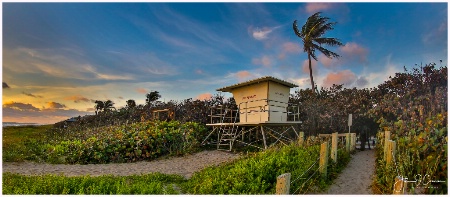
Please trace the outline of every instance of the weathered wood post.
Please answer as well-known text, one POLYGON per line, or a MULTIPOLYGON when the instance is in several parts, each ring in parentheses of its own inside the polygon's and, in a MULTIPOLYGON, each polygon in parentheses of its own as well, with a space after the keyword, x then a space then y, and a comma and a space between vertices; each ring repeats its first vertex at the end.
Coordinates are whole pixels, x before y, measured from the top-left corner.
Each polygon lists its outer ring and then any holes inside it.
POLYGON ((319 172, 321 173, 322 177, 326 177, 327 175, 328 156, 328 142, 325 142, 321 144, 320 156, 319 165, 319 172))
POLYGON ((300 132, 299 135, 298 142, 300 146, 303 146, 304 140, 304 132, 300 132))
POLYGON ((396 148, 396 142, 391 140, 388 141, 388 147, 387 145, 388 149, 387 151, 386 162, 387 166, 391 163, 395 156, 396 148))
POLYGON ((337 155, 338 139, 338 133, 336 132, 334 133, 332 133, 332 137, 331 152, 331 157, 335 163, 336 161, 337 163, 337 155))
POLYGON ((351 151, 355 151, 356 147, 356 133, 351 133, 351 149, 350 147, 351 151))
POLYGON ((276 194, 279 195, 287 195, 289 194, 290 186, 290 179, 291 175, 290 173, 287 173, 280 175, 277 177, 276 190, 276 194))
POLYGON ((384 141, 384 157, 385 161, 387 159, 388 149, 388 145, 390 138, 390 131, 385 131, 384 136, 385 140, 384 141))
POLYGON ((351 134, 350 133, 346 133, 345 137, 346 145, 346 151, 349 152, 350 152, 350 146, 351 134))
POLYGON ((404 178, 400 176, 396 176, 393 189, 393 194, 399 195, 404 194, 406 186, 406 182, 404 178))

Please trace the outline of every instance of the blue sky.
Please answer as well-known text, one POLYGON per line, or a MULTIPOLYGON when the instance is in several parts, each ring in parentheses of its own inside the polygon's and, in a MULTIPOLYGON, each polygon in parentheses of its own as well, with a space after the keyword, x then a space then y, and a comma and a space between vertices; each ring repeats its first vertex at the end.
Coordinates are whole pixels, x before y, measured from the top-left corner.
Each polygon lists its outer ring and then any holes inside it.
POLYGON ((123 107, 127 99, 134 99, 139 104, 145 103, 145 94, 151 91, 159 91, 162 96, 161 101, 208 98, 218 88, 259 77, 269 75, 295 83, 302 89, 310 88, 309 73, 307 69, 307 57, 302 48, 301 41, 292 31, 292 22, 297 19, 300 28, 309 16, 318 11, 338 24, 324 36, 338 38, 345 46, 328 48, 342 56, 338 59, 329 59, 317 52, 318 62, 313 62, 314 78, 319 87, 328 87, 335 83, 347 87, 368 88, 377 86, 396 72, 402 72, 404 66, 410 68, 417 64, 434 62, 439 66, 447 66, 448 56, 448 3, 438 3, 3 3, 2 26, 3 32, 2 81, 8 85, 2 89, 3 121, 51 123, 80 115, 93 114, 94 100, 113 100, 116 107, 123 107))

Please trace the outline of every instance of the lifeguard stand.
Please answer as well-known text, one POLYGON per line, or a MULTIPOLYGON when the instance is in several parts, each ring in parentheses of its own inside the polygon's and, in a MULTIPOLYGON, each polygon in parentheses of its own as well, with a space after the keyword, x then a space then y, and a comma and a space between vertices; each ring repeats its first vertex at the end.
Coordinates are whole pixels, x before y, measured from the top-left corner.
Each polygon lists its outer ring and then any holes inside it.
POLYGON ((215 141, 219 150, 223 146, 230 146, 227 150, 231 151, 233 146, 236 141, 246 145, 253 146, 261 149, 265 149, 269 146, 279 142, 285 144, 299 136, 294 127, 295 124, 300 124, 299 117, 299 107, 289 103, 290 88, 299 87, 292 83, 269 76, 259 78, 218 89, 216 91, 228 92, 232 93, 235 100, 238 105, 238 110, 229 109, 219 106, 211 109, 211 124, 206 125, 214 128, 203 143, 213 134, 217 133, 217 141, 215 141), (263 147, 257 145, 262 140, 263 147), (293 132, 296 135, 290 136, 293 132))

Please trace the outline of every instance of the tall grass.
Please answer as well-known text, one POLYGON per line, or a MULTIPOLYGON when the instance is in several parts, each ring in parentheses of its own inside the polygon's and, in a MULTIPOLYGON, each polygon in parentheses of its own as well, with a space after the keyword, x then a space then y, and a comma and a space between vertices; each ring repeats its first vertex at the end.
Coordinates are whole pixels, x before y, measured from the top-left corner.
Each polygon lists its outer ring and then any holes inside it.
POLYGON ((3 194, 86 194, 179 194, 178 190, 174 189, 174 184, 182 184, 185 180, 182 176, 176 175, 167 175, 159 173, 155 173, 143 175, 123 176, 117 176, 107 175, 96 177, 85 176, 69 177, 54 175, 28 176, 7 173, 3 173, 3 185, 2 183, 3 194))

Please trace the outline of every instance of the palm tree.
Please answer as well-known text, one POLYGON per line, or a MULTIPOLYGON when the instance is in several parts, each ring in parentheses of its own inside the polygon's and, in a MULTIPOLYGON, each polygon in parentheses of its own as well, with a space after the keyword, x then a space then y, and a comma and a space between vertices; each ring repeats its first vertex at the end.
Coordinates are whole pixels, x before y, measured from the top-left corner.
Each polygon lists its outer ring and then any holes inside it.
POLYGON ((328 30, 332 30, 336 22, 328 22, 329 18, 320 16, 321 12, 317 12, 308 18, 306 22, 302 27, 300 32, 297 26, 297 20, 294 21, 293 25, 293 29, 296 35, 302 39, 303 43, 303 49, 308 55, 310 76, 312 88, 312 91, 315 92, 315 87, 312 73, 311 58, 312 56, 317 62, 317 58, 315 54, 316 49, 323 53, 326 57, 331 58, 335 57, 337 58, 341 56, 329 50, 322 47, 322 45, 337 46, 344 46, 337 38, 332 38, 322 37, 328 30))
POLYGON ((97 116, 98 112, 103 110, 104 108, 104 102, 97 100, 93 103, 97 104, 95 106, 96 111, 95 112, 97 116))
POLYGON ((153 91, 146 94, 146 103, 149 105, 153 102, 159 99, 161 96, 158 91, 153 91))
POLYGON ((109 111, 113 109, 114 109, 116 108, 112 105, 116 104, 110 100, 108 100, 104 102, 104 111, 109 111))

